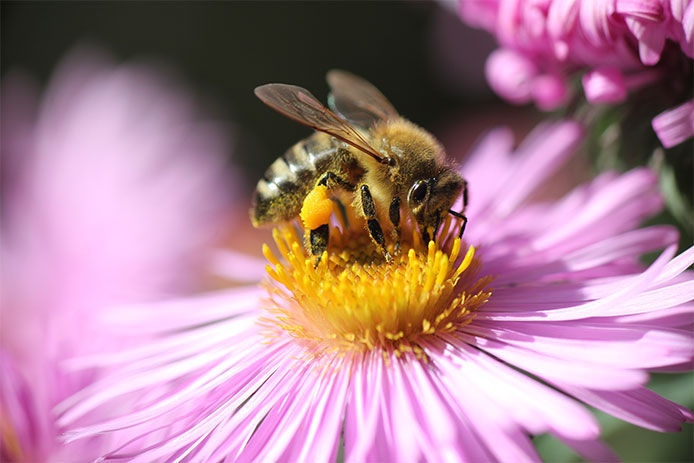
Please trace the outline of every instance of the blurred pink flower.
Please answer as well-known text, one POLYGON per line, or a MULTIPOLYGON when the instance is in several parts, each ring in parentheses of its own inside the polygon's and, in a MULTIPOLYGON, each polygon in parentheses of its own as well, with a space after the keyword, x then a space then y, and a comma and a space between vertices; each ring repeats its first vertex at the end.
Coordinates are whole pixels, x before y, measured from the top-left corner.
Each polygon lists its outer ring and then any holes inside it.
MULTIPOLYGON (((305 338, 303 330, 315 329, 306 304, 316 303, 321 314, 314 323, 324 326, 334 320, 330 299, 307 300, 276 281, 291 279, 292 271, 272 257, 274 281, 265 286, 240 287, 187 299, 120 307, 113 330, 163 336, 146 346, 76 360, 75 366, 114 365, 120 369, 59 405, 60 423, 69 426, 86 414, 136 397, 137 409, 69 431, 70 440, 107 433, 136 436, 122 446, 112 446, 105 458, 135 462, 170 461, 333 461, 342 450, 346 461, 539 461, 529 436, 550 432, 588 459, 603 461, 616 458, 599 440, 599 424, 583 403, 648 429, 674 431, 693 418, 692 412, 647 390, 648 370, 681 370, 692 368, 694 345, 691 334, 694 292, 694 277, 685 269, 694 262, 694 248, 674 258, 678 233, 668 225, 637 229, 639 223, 662 208, 654 174, 643 168, 622 175, 609 171, 556 202, 528 203, 531 196, 572 152, 582 131, 569 122, 539 127, 514 151, 510 132, 498 129, 485 137, 461 169, 471 188, 466 241, 479 249, 479 275, 494 275, 490 298, 451 331, 429 335, 426 318, 423 333, 407 350, 365 345, 353 335, 336 344, 333 336, 305 338), (638 259, 645 252, 667 248, 645 272, 638 259), (148 439, 149 447, 142 451, 141 439, 148 439)), ((471 275, 450 297, 461 297, 484 280, 471 275)), ((298 242, 277 241, 287 259, 297 259, 298 242)), ((373 316, 389 324, 386 309, 373 316)), ((411 298, 427 291, 415 285, 411 298)), ((354 307, 344 323, 358 316, 354 307)), ((393 274, 388 281, 398 288, 393 274)))
POLYGON ((225 165, 229 147, 222 124, 204 118, 193 101, 163 72, 142 64, 115 65, 99 53, 85 50, 71 54, 58 68, 38 105, 30 80, 14 73, 3 84, 2 107, 2 284, 0 358, 0 426, 3 461, 90 461, 97 457, 99 442, 67 447, 58 443, 52 412, 54 405, 95 379, 95 371, 70 372, 65 369, 64 359, 122 345, 114 332, 100 321, 100 311, 108 304, 170 296, 198 287, 196 268, 202 269, 205 248, 211 245, 230 206, 225 165))
MULTIPOLYGON (((488 59, 486 71, 489 83, 498 94, 515 103, 535 102, 541 109, 554 109, 566 103, 569 93, 569 81, 575 72, 585 72, 582 82, 587 100, 592 103, 615 103, 623 101, 629 91, 659 80, 670 81, 673 71, 667 67, 656 67, 669 45, 675 55, 682 53, 690 58, 694 58, 694 2, 685 0, 460 0, 461 17, 471 25, 485 29, 495 35, 501 46, 488 59)), ((675 144, 667 132, 657 132, 663 144, 669 146, 675 144)))

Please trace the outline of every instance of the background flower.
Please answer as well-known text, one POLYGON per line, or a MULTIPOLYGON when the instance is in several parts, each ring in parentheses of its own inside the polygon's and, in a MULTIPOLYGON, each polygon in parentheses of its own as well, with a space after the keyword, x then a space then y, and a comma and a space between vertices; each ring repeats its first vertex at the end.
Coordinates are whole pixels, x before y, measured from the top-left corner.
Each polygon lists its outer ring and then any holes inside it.
POLYGON ((694 201, 692 167, 694 148, 694 3, 686 0, 601 1, 597 0, 540 1, 527 0, 460 0, 460 16, 469 24, 492 32, 500 46, 487 58, 486 71, 489 84, 500 96, 513 103, 535 102, 540 109, 551 110, 562 108, 585 123, 589 130, 589 152, 597 171, 612 169, 624 170, 646 164, 658 171, 670 217, 662 216, 658 220, 678 224, 686 242, 692 242, 694 226, 694 201), (583 91, 581 96, 573 84, 580 80, 583 91))
POLYGON ((82 49, 71 54, 59 67, 39 102, 30 80, 20 74, 10 75, 3 84, 2 107, 2 285, 0 355, 3 378, 1 392, 3 458, 37 461, 43 459, 69 461, 94 459, 98 446, 61 447, 52 418, 52 406, 96 378, 95 371, 66 372, 64 359, 118 346, 122 342, 99 319, 99 312, 108 304, 180 294, 200 287, 200 271, 206 251, 232 213, 230 199, 234 179, 225 167, 230 141, 219 123, 204 117, 191 97, 166 72, 145 64, 117 65, 97 51, 82 49))
POLYGON ((665 47, 677 47, 689 58, 694 57, 694 40, 690 15, 694 19, 694 8, 690 2, 658 0, 603 2, 590 0, 552 1, 473 1, 460 1, 461 15, 466 21, 475 26, 485 28, 496 36, 502 47, 489 58, 487 72, 492 87, 503 96, 515 102, 527 102, 533 100, 541 107, 552 109, 566 102, 569 93, 568 80, 573 72, 589 70, 583 77, 583 85, 587 99, 592 102, 618 102, 624 100, 629 88, 638 88, 658 78, 673 78, 666 71, 671 63, 662 63, 665 67, 651 68, 663 59, 663 54, 671 52, 665 47), (550 95, 547 90, 548 86, 555 87, 550 95))
MULTIPOLYGON (((479 249, 479 275, 494 275, 491 299, 475 309, 474 317, 451 333, 420 338, 417 344, 427 361, 406 350, 381 349, 351 350, 332 343, 334 338, 301 338, 301 296, 274 291, 270 303, 264 289, 251 286, 157 304, 122 307, 121 330, 140 327, 163 336, 146 347, 80 360, 81 367, 106 362, 121 365, 119 370, 59 405, 62 424, 70 424, 85 414, 134 395, 140 403, 137 410, 70 431, 71 440, 108 432, 132 432, 143 439, 160 432, 145 452, 135 452, 139 438, 113 448, 108 458, 150 462, 182 454, 192 461, 229 460, 331 461, 342 451, 346 461, 396 460, 531 461, 539 460, 528 435, 551 433, 584 457, 601 461, 615 457, 599 440, 598 422, 579 402, 588 404, 635 424, 659 431, 673 431, 694 418, 690 410, 664 399, 644 387, 649 369, 680 370, 691 368, 694 346, 689 331, 692 313, 692 274, 684 271, 694 260, 694 248, 673 259, 678 235, 672 227, 635 228, 663 205, 652 173, 642 168, 623 175, 607 173, 557 201, 528 203, 530 197, 572 153, 581 131, 574 123, 541 126, 515 150, 508 130, 494 131, 483 140, 463 168, 476 204, 470 206, 466 239, 479 249), (642 253, 667 248, 645 272, 639 260, 642 253), (278 327, 299 323, 291 333, 278 327)), ((275 274, 293 275, 276 263, 275 274)))

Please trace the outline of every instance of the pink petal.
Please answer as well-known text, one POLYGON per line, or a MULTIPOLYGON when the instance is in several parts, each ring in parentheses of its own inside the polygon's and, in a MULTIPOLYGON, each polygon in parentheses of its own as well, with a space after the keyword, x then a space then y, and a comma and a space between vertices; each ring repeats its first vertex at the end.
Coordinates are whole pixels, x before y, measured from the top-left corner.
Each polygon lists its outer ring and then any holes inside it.
POLYGON ((664 366, 692 360, 694 356, 694 341, 684 332, 673 330, 646 330, 638 326, 607 327, 597 324, 497 322, 492 324, 480 322, 468 327, 466 331, 472 334, 494 338, 501 342, 535 351, 550 356, 562 358, 568 362, 585 362, 600 365, 611 365, 617 368, 650 368, 664 366))
MULTIPOLYGON (((386 370, 386 375, 389 380, 387 384, 388 393, 392 400, 384 418, 385 420, 389 420, 393 438, 391 450, 398 449, 395 453, 400 455, 396 461, 411 462, 419 461, 431 444, 427 436, 414 415, 410 402, 412 398, 405 386, 401 369, 394 365, 386 370)), ((397 362, 401 361, 394 355, 390 355, 390 362, 397 362)))
MULTIPOLYGON (((509 155, 512 151, 514 141, 512 132, 508 129, 498 128, 487 132, 472 150, 470 155, 462 167, 461 172, 466 179, 476 179, 468 184, 469 192, 477 199, 469 205, 468 216, 477 216, 487 209, 488 205, 495 200, 497 191, 512 172, 510 159, 509 155)), ((459 201, 454 207, 457 211, 461 206, 459 201)))
POLYGON ((524 56, 509 49, 496 49, 488 58, 485 65, 485 72, 488 81, 493 90, 505 99, 517 104, 530 102, 531 100, 533 81, 538 72, 534 64, 524 56))
POLYGON ((328 456, 329 461, 335 461, 337 455, 340 433, 343 423, 348 391, 351 380, 349 373, 349 365, 345 363, 342 367, 343 371, 338 372, 323 402, 313 410, 313 415, 306 434, 313 438, 298 456, 295 461, 317 461, 328 456))
POLYGON ((571 34, 575 26, 579 10, 579 0, 568 0, 564 1, 552 1, 548 12, 547 27, 548 33, 554 41, 554 52, 556 57, 561 61, 565 61, 569 55, 570 49, 568 44, 565 39, 571 34))
POLYGON ((540 74, 532 82, 531 92, 532 98, 535 102, 538 108, 542 110, 549 111, 556 109, 566 103, 569 93, 569 89, 566 82, 566 78, 557 74, 540 74))
POLYGON ((694 100, 668 110, 660 114, 653 119, 652 124, 653 128, 661 142, 667 148, 673 147, 694 136, 694 100))
POLYGON ((681 23, 684 15, 684 12, 687 6, 690 2, 690 0, 670 0, 670 11, 672 15, 673 19, 681 23))
POLYGON ((614 6, 613 2, 607 2, 599 0, 585 0, 580 3, 579 20, 584 32, 585 36, 592 45, 599 48, 612 43, 612 33, 610 29, 609 19, 614 11, 614 6))
MULTIPOLYGON (((70 433, 71 439, 75 439, 92 432, 103 432, 107 430, 119 429, 140 423, 166 412, 177 406, 183 400, 192 398, 230 380, 235 391, 233 396, 237 407, 243 401, 241 393, 253 387, 257 388, 261 384, 273 373, 275 364, 271 363, 264 363, 276 352, 272 350, 259 356, 247 358, 244 362, 233 368, 228 368, 229 364, 233 364, 239 360, 232 357, 230 361, 218 363, 201 375, 186 383, 176 391, 152 402, 150 406, 131 413, 127 415, 84 428, 75 430, 70 433)), ((89 402, 82 402, 79 406, 72 409, 61 417, 59 422, 62 426, 74 420, 91 409, 94 404, 98 404, 109 398, 143 387, 148 383, 152 383, 152 377, 155 377, 175 373, 165 366, 156 374, 141 374, 142 378, 135 384, 118 384, 102 391, 96 396, 90 398, 89 402)), ((244 359, 245 353, 241 350, 237 356, 244 359)))
POLYGON ((639 256, 646 253, 662 249, 673 244, 677 244, 679 233, 675 228, 668 226, 653 226, 628 232, 600 241, 566 255, 563 260, 568 270, 577 271, 602 265, 632 256, 639 256))
POLYGON ((582 82, 587 100, 591 103, 618 103, 624 100, 627 95, 627 89, 623 74, 620 69, 612 67, 603 67, 594 69, 586 73, 582 78, 582 82))
POLYGON ((477 365, 474 375, 468 374, 469 381, 498 401, 501 407, 507 410, 510 418, 532 434, 551 432, 564 437, 584 440, 596 438, 599 434, 599 426, 593 415, 578 403, 529 377, 510 368, 485 354, 480 353, 465 345, 460 345, 462 358, 452 362, 457 363, 469 361, 477 365))
POLYGON ((687 419, 682 407, 661 397, 648 389, 641 387, 626 391, 598 391, 574 386, 562 382, 558 382, 561 388, 586 403, 621 419, 648 429, 665 432, 681 431, 681 423, 687 419))
POLYGON ((597 365, 593 363, 576 361, 569 364, 563 358, 546 355, 529 349, 519 348, 487 338, 460 335, 465 341, 515 366, 549 381, 562 381, 580 386, 597 389, 616 390, 630 389, 644 384, 648 380, 648 375, 641 371, 622 369, 617 369, 612 366, 597 365))
POLYGON ((509 422, 505 408, 495 400, 499 397, 488 395, 486 389, 481 389, 472 384, 468 379, 475 376, 480 368, 469 362, 464 362, 454 365, 442 356, 437 362, 444 372, 441 379, 449 394, 455 401, 465 415, 473 419, 474 427, 479 438, 494 455, 496 459, 501 461, 530 462, 540 461, 539 457, 528 438, 526 433, 514 422, 509 422))
POLYGON ((615 12, 619 14, 631 16, 641 19, 655 22, 659 22, 665 19, 664 9, 659 0, 615 0, 615 12))
POLYGON ((619 462, 622 460, 609 447, 599 440, 577 440, 560 437, 560 440, 575 451, 584 458, 589 461, 608 463, 609 462, 619 462))
POLYGON ((210 292, 185 298, 140 304, 134 304, 115 306, 105 309, 101 317, 102 322, 115 331, 120 331, 132 335, 151 335, 179 330, 187 327, 214 322, 250 311, 257 311, 260 299, 266 297, 267 293, 265 289, 254 286, 239 287, 210 292))
POLYGON ((665 44, 665 27, 661 24, 654 24, 653 22, 630 17, 626 17, 625 22, 630 30, 638 40, 639 48, 639 55, 642 63, 646 65, 655 65, 660 59, 661 54, 665 44))
MULTIPOLYGON (((652 307, 639 305, 631 306, 626 310, 627 304, 625 300, 630 301, 629 297, 635 294, 637 301, 640 297, 638 291, 652 283, 675 252, 676 246, 673 245, 667 248, 651 266, 644 273, 626 279, 620 284, 620 288, 610 295, 602 299, 571 307, 562 308, 554 310, 546 310, 508 315, 502 313, 496 314, 480 314, 478 317, 499 320, 538 321, 563 320, 575 320, 583 318, 613 316, 650 311, 652 307)), ((669 306, 677 301, 686 302, 687 294, 677 290, 668 289, 666 292, 676 298, 665 303, 659 302, 660 305, 669 306)), ((658 293, 649 294, 648 298, 658 301, 658 293)))
MULTIPOLYGON (((694 246, 691 247, 674 258, 666 264, 661 274, 656 279, 654 283, 657 284, 664 283, 676 278, 684 272, 694 263, 694 246)), ((688 271, 685 275, 689 273, 688 271)))
POLYGON ((355 369, 353 376, 350 399, 347 407, 345 421, 345 462, 354 463, 365 461, 369 449, 373 446, 379 417, 379 399, 382 388, 383 374, 385 366, 379 356, 374 354, 370 355, 367 354, 362 362, 355 362, 355 369))
POLYGON ((516 156, 518 160, 515 164, 514 175, 514 182, 508 185, 504 195, 499 195, 494 207, 495 211, 487 211, 501 217, 508 214, 517 207, 547 178, 558 168, 573 151, 582 133, 581 127, 573 122, 564 122, 559 124, 540 126, 531 133, 526 138, 518 148, 516 156))
POLYGON ((556 245, 562 241, 570 242, 573 249, 598 241, 598 236, 607 237, 622 231, 630 230, 639 222, 662 206, 662 200, 657 194, 657 180, 655 175, 647 169, 635 169, 611 182, 612 173, 601 174, 589 187, 589 191, 579 189, 559 203, 556 215, 552 218, 560 225, 542 234, 533 243, 534 247, 545 248, 556 245), (574 206, 576 201, 582 201, 584 205, 577 214, 574 206))
POLYGON ((299 427, 307 416, 315 400, 320 403, 322 397, 326 400, 333 377, 329 374, 314 377, 309 370, 300 379, 292 391, 291 395, 273 407, 268 414, 254 431, 242 453, 238 457, 238 461, 278 461, 293 440, 299 440, 298 445, 309 438, 309 434, 297 433, 299 427))
POLYGON ((682 49, 690 58, 694 58, 694 3, 690 2, 685 11, 682 21, 682 26, 684 33, 685 43, 681 43, 682 49))
POLYGON ((223 445, 216 449, 215 454, 220 458, 224 457, 228 460, 238 461, 242 452, 247 448, 259 425, 270 412, 274 410, 271 420, 280 417, 282 406, 300 386, 302 381, 307 378, 309 365, 298 365, 289 358, 285 361, 281 361, 272 367, 274 372, 265 383, 256 384, 254 390, 244 390, 243 395, 239 394, 234 397, 234 403, 237 408, 228 424, 228 429, 232 429, 223 445))
POLYGON ((215 252, 212 257, 211 271, 222 277, 238 282, 254 283, 263 280, 267 274, 266 269, 267 261, 263 258, 253 256, 230 249, 226 249, 215 252))
POLYGON ((694 320, 694 304, 685 304, 670 308, 651 311, 639 314, 615 317, 615 322, 634 323, 655 328, 658 327, 681 327, 684 329, 689 329, 693 328, 694 320))

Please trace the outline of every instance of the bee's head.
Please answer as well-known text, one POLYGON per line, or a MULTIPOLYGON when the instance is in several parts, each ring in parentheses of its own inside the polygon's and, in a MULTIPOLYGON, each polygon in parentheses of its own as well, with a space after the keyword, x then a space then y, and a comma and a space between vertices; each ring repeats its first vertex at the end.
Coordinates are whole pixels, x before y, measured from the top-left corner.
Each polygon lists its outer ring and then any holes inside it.
POLYGON ((425 238, 429 236, 428 229, 433 228, 435 232, 441 221, 461 192, 464 184, 462 177, 451 169, 446 169, 435 177, 415 181, 410 188, 407 195, 407 204, 415 219, 421 232, 425 238))

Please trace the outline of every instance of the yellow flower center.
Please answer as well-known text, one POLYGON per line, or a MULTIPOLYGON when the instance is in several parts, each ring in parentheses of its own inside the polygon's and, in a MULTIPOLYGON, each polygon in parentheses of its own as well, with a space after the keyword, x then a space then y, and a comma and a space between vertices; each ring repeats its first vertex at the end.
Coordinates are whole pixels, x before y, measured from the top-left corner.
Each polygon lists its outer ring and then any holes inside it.
POLYGON ((262 320, 270 337, 288 333, 296 339, 304 340, 318 350, 345 349, 369 350, 378 348, 397 353, 414 352, 419 358, 424 353, 420 345, 426 338, 455 331, 470 322, 475 312, 491 296, 490 277, 477 278, 479 262, 471 245, 465 253, 461 253, 461 240, 450 233, 451 221, 447 220, 436 242, 422 243, 417 232, 410 230, 402 240, 400 249, 388 247, 393 259, 389 262, 364 232, 352 231, 342 232, 334 226, 330 233, 330 247, 316 266, 316 258, 307 253, 294 228, 286 226, 273 230, 274 239, 282 259, 278 259, 266 244, 262 250, 271 264, 267 266, 268 274, 274 282, 270 282, 267 309, 272 315, 262 320))

